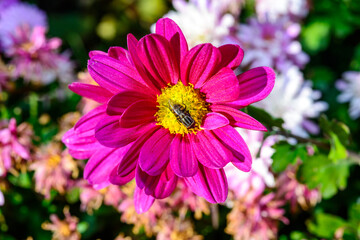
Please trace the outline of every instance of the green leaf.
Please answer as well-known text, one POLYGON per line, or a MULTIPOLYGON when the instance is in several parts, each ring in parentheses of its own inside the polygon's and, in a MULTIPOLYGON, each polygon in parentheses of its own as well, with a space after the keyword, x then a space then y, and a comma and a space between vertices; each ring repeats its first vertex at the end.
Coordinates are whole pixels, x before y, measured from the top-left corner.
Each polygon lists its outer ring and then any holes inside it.
POLYGON ((347 157, 347 153, 346 149, 339 139, 339 138, 336 134, 332 133, 330 133, 331 137, 331 148, 328 157, 333 160, 336 161, 340 159, 344 159, 347 157))
POLYGON ((336 162, 333 161, 324 155, 316 155, 305 159, 304 163, 299 167, 298 174, 298 179, 305 184, 311 189, 315 188, 319 188, 323 198, 327 199, 331 197, 337 193, 338 189, 342 190, 346 188, 348 176, 349 176, 349 168, 352 163, 345 160, 340 160, 336 162))
POLYGON ((303 145, 297 145, 295 146, 287 144, 281 144, 279 145, 275 145, 273 148, 276 150, 272 157, 273 160, 272 169, 275 173, 278 173, 284 171, 287 167, 287 166, 291 164, 295 164, 298 159, 303 159, 305 158, 307 154, 306 147, 303 145))
POLYGON ((76 188, 73 188, 69 191, 67 192, 65 198, 66 196, 67 201, 70 203, 75 203, 79 200, 80 194, 80 189, 78 187, 74 187, 76 188))
POLYGON ((317 213, 315 217, 315 222, 311 221, 307 225, 309 232, 323 238, 332 239, 334 236, 337 229, 346 225, 346 223, 342 218, 328 214, 324 213, 317 213))
POLYGON ((251 106, 249 106, 245 108, 245 112, 257 120, 265 126, 266 126, 267 129, 270 130, 274 127, 277 127, 282 129, 282 125, 284 122, 282 119, 278 118, 274 118, 268 113, 262 109, 251 106))
POLYGON ((330 37, 330 25, 328 22, 317 20, 315 20, 307 26, 304 27, 302 33, 303 44, 305 49, 310 52, 315 53, 326 48, 328 45, 330 37))
POLYGON ((9 181, 13 184, 17 186, 19 186, 25 188, 31 188, 32 184, 31 178, 27 172, 23 173, 20 173, 19 176, 15 176, 11 175, 9 177, 9 181))
POLYGON ((325 115, 322 115, 319 120, 320 128, 323 130, 324 134, 331 138, 331 134, 333 133, 336 134, 340 142, 344 145, 348 145, 349 144, 350 130, 345 124, 336 120, 333 120, 329 121, 325 115))

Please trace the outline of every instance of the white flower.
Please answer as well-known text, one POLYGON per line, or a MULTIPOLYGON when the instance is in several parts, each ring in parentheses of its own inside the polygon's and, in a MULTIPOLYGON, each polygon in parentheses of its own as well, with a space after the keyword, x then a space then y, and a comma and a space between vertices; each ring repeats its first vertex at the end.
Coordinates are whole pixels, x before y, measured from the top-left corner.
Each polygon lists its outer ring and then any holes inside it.
POLYGON ((342 103, 346 102, 350 102, 350 104, 349 113, 352 119, 355 119, 360 117, 360 72, 350 71, 343 73, 342 80, 340 80, 336 82, 336 86, 342 93, 338 96, 337 100, 342 103))
POLYGON ((267 20, 274 21, 283 16, 288 16, 292 18, 304 18, 308 14, 309 8, 308 0, 256 0, 256 10, 258 17, 261 21, 267 20))
POLYGON ((261 132, 245 130, 238 128, 237 129, 247 144, 254 160, 252 166, 251 172, 244 172, 238 169, 234 166, 232 164, 228 164, 224 169, 228 180, 229 189, 233 191, 235 195, 239 198, 244 196, 250 192, 257 196, 262 194, 266 186, 269 187, 275 187, 275 181, 274 176, 270 170, 270 167, 272 163, 271 157, 275 150, 270 147, 275 143, 276 138, 270 137, 266 138, 263 143, 263 133, 261 132), (259 154, 259 158, 255 157, 259 154))
POLYGON ((274 88, 267 98, 253 105, 262 108, 268 112, 273 116, 284 120, 283 128, 290 130, 293 134, 304 137, 308 136, 307 132, 314 133, 318 133, 318 127, 307 118, 314 118, 319 116, 321 112, 326 110, 328 107, 327 103, 320 101, 316 101, 321 97, 321 93, 318 91, 314 91, 311 86, 311 82, 305 81, 304 82, 303 75, 297 67, 293 66, 282 74, 277 76, 274 88))
MULTIPOLYGON (((221 45, 223 38, 230 34, 230 27, 234 26, 235 20, 231 14, 224 14, 218 9, 208 2, 200 1, 192 1, 188 2, 181 0, 174 0, 173 4, 176 11, 171 11, 163 16, 174 20, 182 30, 188 42, 190 48, 202 43, 211 43, 216 46, 221 45)), ((154 26, 152 28, 154 31, 154 26)))

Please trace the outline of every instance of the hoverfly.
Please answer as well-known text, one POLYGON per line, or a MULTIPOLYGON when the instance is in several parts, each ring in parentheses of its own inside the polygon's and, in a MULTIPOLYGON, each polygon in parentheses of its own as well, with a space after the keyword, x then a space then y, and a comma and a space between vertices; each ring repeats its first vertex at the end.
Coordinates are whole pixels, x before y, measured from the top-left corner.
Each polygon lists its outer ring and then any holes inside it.
POLYGON ((168 104, 169 102, 169 107, 171 111, 176 117, 178 121, 182 124, 188 129, 194 126, 195 125, 195 121, 194 120, 184 106, 181 105, 174 102, 170 99, 169 98, 168 104))

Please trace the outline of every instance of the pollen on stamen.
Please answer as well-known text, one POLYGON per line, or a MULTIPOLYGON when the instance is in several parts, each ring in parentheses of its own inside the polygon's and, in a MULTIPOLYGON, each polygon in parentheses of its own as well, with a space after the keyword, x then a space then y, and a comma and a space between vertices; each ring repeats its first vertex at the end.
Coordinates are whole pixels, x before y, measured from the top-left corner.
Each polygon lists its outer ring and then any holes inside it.
POLYGON ((169 85, 161 90, 161 94, 157 96, 158 110, 156 114, 155 114, 157 125, 160 125, 167 129, 173 134, 188 134, 192 133, 196 134, 201 129, 201 125, 204 117, 209 112, 208 108, 208 104, 198 89, 194 89, 194 85, 190 84, 186 86, 179 80, 176 85, 169 85), (178 119, 176 115, 172 112, 168 102, 173 102, 181 105, 187 110, 195 122, 194 126, 188 128, 181 123, 178 119))

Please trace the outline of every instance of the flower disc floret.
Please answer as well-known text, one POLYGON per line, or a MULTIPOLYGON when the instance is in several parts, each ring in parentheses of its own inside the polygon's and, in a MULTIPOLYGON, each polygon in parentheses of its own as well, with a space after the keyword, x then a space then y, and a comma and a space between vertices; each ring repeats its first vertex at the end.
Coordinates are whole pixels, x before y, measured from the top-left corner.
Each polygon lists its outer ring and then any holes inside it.
POLYGON ((186 86, 180 81, 175 85, 169 85, 161 90, 161 94, 157 96, 158 109, 159 109, 155 115, 156 117, 157 125, 160 125, 167 129, 173 134, 183 134, 196 133, 201 129, 201 125, 204 117, 209 112, 208 108, 208 104, 204 99, 204 94, 200 93, 199 89, 194 89, 194 85, 190 84, 186 86), (188 112, 195 122, 194 126, 188 128, 180 122, 176 115, 171 110, 170 102, 173 102, 182 106, 188 112))

